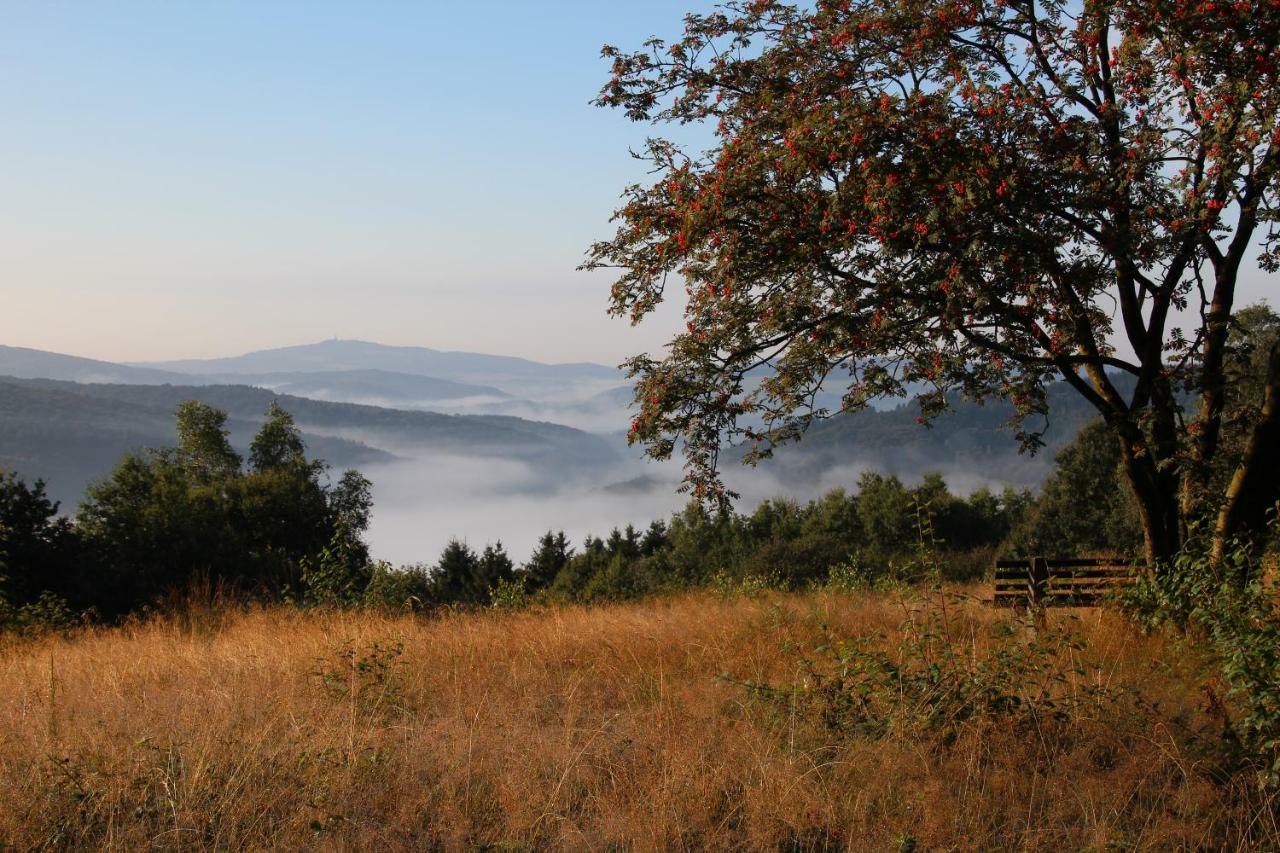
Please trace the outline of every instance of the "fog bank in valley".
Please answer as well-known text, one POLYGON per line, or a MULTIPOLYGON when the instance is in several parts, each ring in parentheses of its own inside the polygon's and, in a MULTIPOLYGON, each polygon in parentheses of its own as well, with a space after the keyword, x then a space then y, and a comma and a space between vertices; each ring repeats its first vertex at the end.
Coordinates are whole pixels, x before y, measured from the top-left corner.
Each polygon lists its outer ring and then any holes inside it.
MULTIPOLYGON (((667 519, 690 500, 676 490, 681 474, 678 461, 662 463, 640 460, 635 453, 616 465, 569 474, 545 473, 519 461, 463 455, 437 455, 374 466, 363 472, 373 481, 375 505, 369 539, 374 555, 397 565, 435 562, 447 541, 457 537, 477 549, 499 540, 518 564, 527 559, 543 532, 564 530, 577 548, 587 535, 606 537, 612 528, 632 524, 642 529, 655 519, 667 519)), ((781 480, 765 463, 755 469, 739 466, 725 470, 727 484, 742 495, 736 509, 748 512, 765 499, 781 496, 806 501, 838 486, 855 491, 859 478, 867 469, 884 469, 881 464, 854 462, 829 468, 817 479, 801 482, 781 480)), ((953 492, 963 495, 981 486, 1004 487, 974 472, 943 471, 953 492)), ((923 471, 898 471, 907 482, 918 480, 923 471)))

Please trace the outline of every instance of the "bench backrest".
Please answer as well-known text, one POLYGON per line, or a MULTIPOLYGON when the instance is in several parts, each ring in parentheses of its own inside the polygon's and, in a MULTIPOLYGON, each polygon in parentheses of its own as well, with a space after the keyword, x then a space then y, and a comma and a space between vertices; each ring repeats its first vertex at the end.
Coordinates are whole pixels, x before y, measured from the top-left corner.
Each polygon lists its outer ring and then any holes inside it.
POLYGON ((1100 604, 1104 595, 1131 581, 1134 570, 1132 565, 1121 560, 1102 558, 1051 559, 1037 557, 1017 560, 997 560, 993 603, 997 606, 1061 606, 1092 607, 1100 604))

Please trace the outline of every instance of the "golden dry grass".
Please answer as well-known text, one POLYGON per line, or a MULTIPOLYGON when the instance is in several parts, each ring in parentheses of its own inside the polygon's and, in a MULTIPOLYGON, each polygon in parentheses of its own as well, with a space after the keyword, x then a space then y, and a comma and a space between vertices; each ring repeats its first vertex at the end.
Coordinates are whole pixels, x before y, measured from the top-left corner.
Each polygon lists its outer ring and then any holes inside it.
MULTIPOLYGON (((719 674, 784 684, 799 679, 801 651, 819 642, 824 623, 842 635, 896 634, 910 605, 896 595, 809 595, 730 599, 702 594, 619 606, 421 618, 273 610, 169 620, 12 644, 0 652, 0 841, 0 848, 400 849, 899 849, 1263 849, 1278 842, 1273 815, 1248 788, 1214 782, 1207 749, 1214 722, 1202 711, 1199 687, 1170 641, 1140 637, 1116 615, 1096 611, 1070 618, 1084 648, 1063 650, 1068 691, 1102 683, 1121 697, 1094 716, 1084 713, 1049 733, 974 723, 946 743, 910 737, 858 738, 832 731, 803 710, 761 701, 719 674)), ((1003 614, 952 602, 954 631, 976 656, 1003 614)))

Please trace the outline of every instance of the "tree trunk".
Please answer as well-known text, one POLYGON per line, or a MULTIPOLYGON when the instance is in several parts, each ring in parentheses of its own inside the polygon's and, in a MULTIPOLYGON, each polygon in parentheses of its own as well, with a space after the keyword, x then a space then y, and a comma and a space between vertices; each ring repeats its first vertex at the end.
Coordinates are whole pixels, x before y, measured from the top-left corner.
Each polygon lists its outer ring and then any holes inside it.
POLYGON ((1138 431, 1138 438, 1123 434, 1119 435, 1124 471, 1137 503, 1143 531, 1146 563, 1157 571, 1174 557, 1181 547, 1181 531, 1178 498, 1179 493, 1176 475, 1159 469, 1144 445, 1138 431))
POLYGON ((1233 538, 1255 539, 1264 533, 1269 515, 1280 499, 1280 343, 1276 343, 1270 351, 1262 412, 1251 433, 1248 444, 1228 486, 1215 529, 1212 555, 1215 563, 1220 562, 1233 538))

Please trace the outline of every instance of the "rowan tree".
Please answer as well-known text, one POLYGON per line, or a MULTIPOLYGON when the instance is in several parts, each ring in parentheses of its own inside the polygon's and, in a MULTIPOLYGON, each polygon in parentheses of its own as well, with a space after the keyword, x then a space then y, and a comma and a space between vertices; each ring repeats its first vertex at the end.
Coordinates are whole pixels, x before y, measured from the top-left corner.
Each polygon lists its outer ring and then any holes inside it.
POLYGON ((657 458, 684 449, 688 487, 702 497, 727 497, 717 472, 721 448, 739 444, 753 463, 830 411, 814 405, 818 388, 843 388, 843 410, 858 410, 877 397, 914 395, 927 423, 957 394, 1010 401, 1023 446, 1035 449, 1045 428, 1047 384, 1065 380, 1099 410, 1114 435, 1141 514, 1148 557, 1158 563, 1180 549, 1195 518, 1218 519, 1218 540, 1256 528, 1280 488, 1280 480, 1257 465, 1280 444, 1280 354, 1273 355, 1250 439, 1233 463, 1237 485, 1213 493, 1208 472, 1220 459, 1226 352, 1239 272, 1252 247, 1272 274, 1280 260, 1277 226, 1280 86, 1277 82, 1279 0, 822 0, 812 7, 753 0, 686 17, 683 37, 672 43, 650 39, 638 53, 604 48, 613 70, 597 101, 645 124, 708 124, 716 141, 703 152, 654 137, 639 156, 651 162, 653 180, 626 188, 615 236, 591 247, 584 268, 617 268, 611 311, 637 322, 666 297, 669 281, 685 283, 687 326, 662 358, 632 358, 639 410, 630 435, 657 458))

